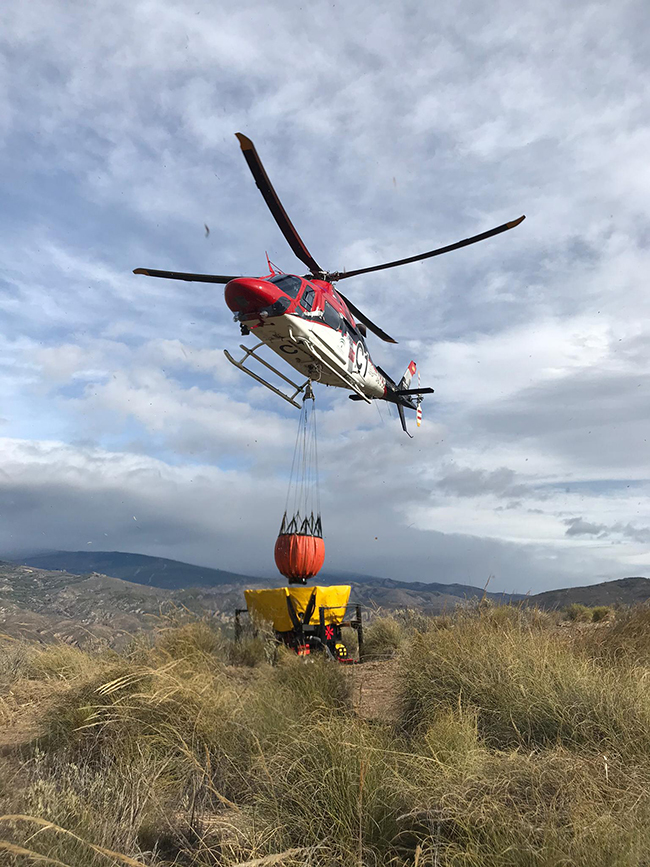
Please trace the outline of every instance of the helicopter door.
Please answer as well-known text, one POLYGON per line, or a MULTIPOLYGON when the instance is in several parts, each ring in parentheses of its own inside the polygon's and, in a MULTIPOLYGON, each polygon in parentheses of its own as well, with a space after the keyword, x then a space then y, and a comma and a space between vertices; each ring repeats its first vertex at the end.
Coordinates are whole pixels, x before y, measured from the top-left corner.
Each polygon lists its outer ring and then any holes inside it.
POLYGON ((368 354, 360 335, 351 323, 347 319, 343 319, 343 333, 346 339, 347 367, 349 373, 356 373, 365 378, 368 367, 368 354))

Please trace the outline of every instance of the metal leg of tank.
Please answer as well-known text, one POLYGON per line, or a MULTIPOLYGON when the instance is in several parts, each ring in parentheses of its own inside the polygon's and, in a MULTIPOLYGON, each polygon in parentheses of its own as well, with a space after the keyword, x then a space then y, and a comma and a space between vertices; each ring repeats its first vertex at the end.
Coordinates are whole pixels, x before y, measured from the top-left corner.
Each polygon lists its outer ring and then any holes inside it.
POLYGON ((323 607, 319 607, 319 635, 321 642, 324 647, 326 646, 326 641, 325 618, 325 610, 323 607))
POLYGON ((356 617, 356 622, 353 624, 357 631, 358 647, 358 661, 362 663, 364 656, 364 638, 362 618, 361 607, 360 605, 356 605, 355 609, 356 617))

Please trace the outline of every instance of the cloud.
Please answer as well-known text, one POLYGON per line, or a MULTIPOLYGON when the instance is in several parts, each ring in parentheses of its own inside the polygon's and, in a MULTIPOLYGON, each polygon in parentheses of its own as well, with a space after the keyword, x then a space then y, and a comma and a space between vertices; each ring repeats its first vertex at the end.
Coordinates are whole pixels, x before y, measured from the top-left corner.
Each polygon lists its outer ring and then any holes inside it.
POLYGON ((567 527, 565 536, 597 536, 606 535, 607 526, 600 524, 596 524, 587 522, 580 516, 575 518, 567 519, 563 522, 567 527))
POLYGON ((485 494, 493 494, 500 497, 521 497, 529 493, 532 489, 527 485, 515 484, 516 475, 513 470, 504 467, 488 472, 467 467, 452 467, 438 481, 438 487, 445 492, 460 497, 473 497, 485 494))
POLYGON ((650 543, 650 527, 637 528, 628 523, 624 525, 620 523, 610 525, 590 523, 586 521, 580 516, 563 520, 567 528, 565 536, 594 536, 601 539, 605 539, 612 536, 616 536, 642 543, 650 543))

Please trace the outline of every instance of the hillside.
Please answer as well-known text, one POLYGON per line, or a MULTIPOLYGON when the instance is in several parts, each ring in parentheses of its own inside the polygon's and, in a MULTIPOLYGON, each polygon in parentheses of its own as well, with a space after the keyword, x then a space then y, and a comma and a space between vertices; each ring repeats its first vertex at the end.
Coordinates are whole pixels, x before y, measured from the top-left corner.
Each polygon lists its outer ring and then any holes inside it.
MULTIPOLYGON (((245 607, 243 589, 282 585, 283 578, 255 578, 166 559, 119 552, 58 552, 29 559, 29 563, 44 562, 50 565, 48 569, 22 564, 0 563, 0 634, 47 641, 59 639, 81 644, 93 636, 119 645, 137 630, 150 630, 173 611, 184 610, 224 622, 230 621, 236 608, 245 607), (53 569, 67 563, 70 570, 102 565, 114 574, 102 574, 95 570, 79 574, 53 569)), ((318 579, 322 584, 348 583, 352 585, 351 600, 369 610, 415 609, 428 614, 448 612, 484 596, 496 602, 521 602, 522 596, 486 592, 470 585, 402 581, 347 573, 323 573, 318 579)), ((559 609, 576 602, 588 606, 630 605, 650 601, 650 580, 639 576, 599 584, 544 592, 525 599, 525 603, 548 609, 559 609)))
POLYGON ((185 609, 200 616, 209 616, 217 620, 228 620, 235 608, 243 604, 241 585, 222 585, 218 588, 191 588, 172 591, 163 588, 149 587, 100 574, 72 575, 64 572, 43 570, 34 567, 0 562, 0 633, 10 637, 44 641, 60 640, 81 644, 91 638, 99 638, 118 645, 138 631, 152 629, 173 611, 185 609))
POLYGON ((353 597, 362 605, 385 609, 416 608, 431 613, 441 613, 473 600, 487 598, 495 602, 507 603, 523 598, 517 595, 490 593, 479 588, 468 585, 419 582, 408 582, 364 576, 358 579, 348 578, 353 588, 353 597))
POLYGON ((529 597, 528 602, 549 609, 556 609, 565 607, 570 604, 575 603, 591 606, 631 605, 648 602, 650 598, 650 579, 643 577, 629 577, 587 586, 574 587, 543 592, 529 597))

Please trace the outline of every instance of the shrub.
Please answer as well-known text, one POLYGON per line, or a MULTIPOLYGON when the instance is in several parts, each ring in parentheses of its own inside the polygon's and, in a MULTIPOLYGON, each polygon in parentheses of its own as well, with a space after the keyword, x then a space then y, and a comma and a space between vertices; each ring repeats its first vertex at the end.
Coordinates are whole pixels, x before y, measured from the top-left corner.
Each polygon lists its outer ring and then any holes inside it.
POLYGON ((592 618, 592 611, 586 606, 579 603, 570 603, 565 609, 565 614, 567 619, 573 622, 589 622, 592 618))
POLYGON ((439 615, 435 616, 417 609, 408 608, 394 610, 390 616, 401 625, 405 636, 410 635, 414 632, 425 632, 432 628, 444 628, 452 618, 447 615, 439 615))
POLYGON ((597 606, 592 609, 592 622, 600 622, 609 619, 611 613, 611 609, 607 606, 597 606))
MULTIPOLYGON (((157 764, 143 756, 133 758, 128 762, 119 764, 106 760, 96 764, 72 762, 65 753, 49 754, 37 751, 33 758, 24 765, 25 787, 21 794, 20 811, 64 828, 67 833, 22 823, 14 832, 29 834, 26 844, 31 847, 32 831, 39 831, 37 850, 72 867, 104 867, 108 863, 119 863, 93 850, 88 844, 122 852, 141 853, 140 832, 155 826, 159 837, 165 834, 164 811, 172 811, 174 807, 160 781, 161 763, 157 764)), ((0 835, 8 829, 1 827, 0 835)))

